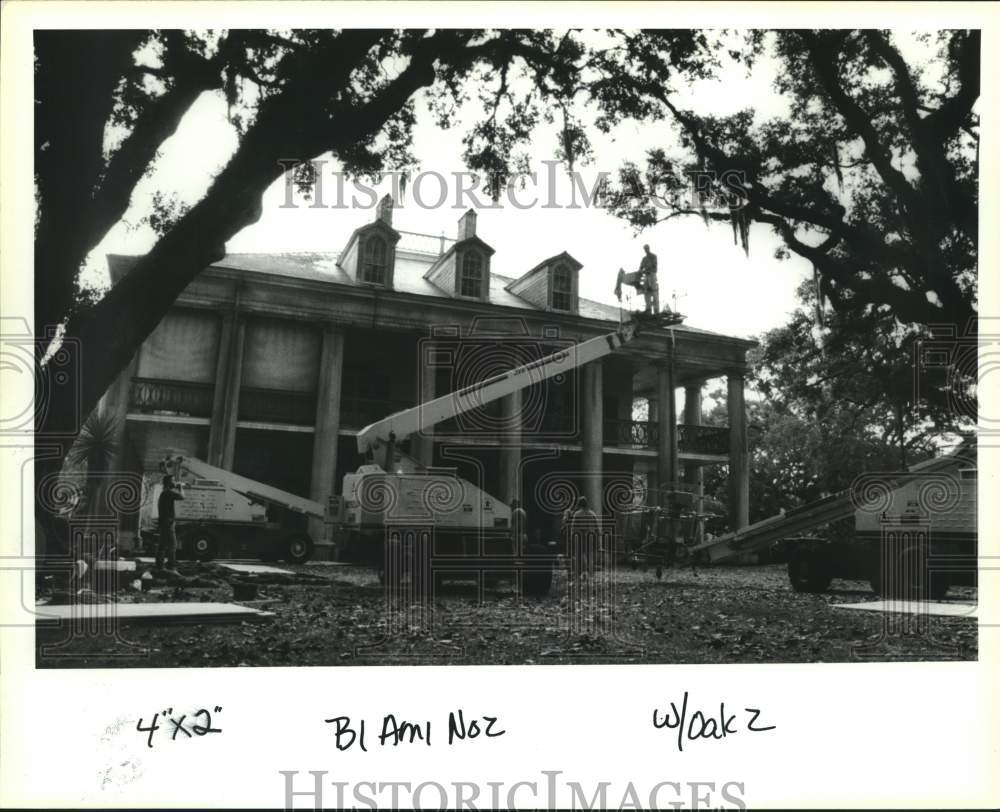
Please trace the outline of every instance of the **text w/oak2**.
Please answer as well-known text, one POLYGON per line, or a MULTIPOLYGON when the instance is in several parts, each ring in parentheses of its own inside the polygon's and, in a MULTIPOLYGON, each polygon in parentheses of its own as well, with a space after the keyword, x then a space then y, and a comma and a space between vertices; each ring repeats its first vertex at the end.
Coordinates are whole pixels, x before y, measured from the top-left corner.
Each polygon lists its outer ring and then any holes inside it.
POLYGON ((653 710, 653 727, 659 729, 665 728, 676 730, 678 750, 683 751, 684 740, 711 739, 719 740, 737 734, 742 730, 753 733, 759 733, 774 730, 776 726, 767 724, 761 717, 761 710, 757 708, 743 708, 741 713, 726 713, 725 702, 720 702, 717 716, 714 711, 706 713, 699 709, 689 713, 688 702, 688 692, 685 690, 679 709, 675 702, 669 702, 669 709, 653 710), (740 722, 746 725, 740 728, 740 722))
MULTIPOLYGON (((375 740, 379 746, 421 743, 427 746, 432 746, 432 724, 430 720, 415 722, 399 719, 393 714, 387 714, 382 719, 380 732, 375 740)), ((466 718, 463 710, 448 714, 447 744, 481 738, 494 738, 504 735, 506 731, 499 728, 497 717, 487 716, 466 718)), ((367 753, 366 722, 363 718, 353 727, 349 716, 341 716, 323 720, 334 725, 335 744, 338 750, 347 750, 356 744, 367 753)))

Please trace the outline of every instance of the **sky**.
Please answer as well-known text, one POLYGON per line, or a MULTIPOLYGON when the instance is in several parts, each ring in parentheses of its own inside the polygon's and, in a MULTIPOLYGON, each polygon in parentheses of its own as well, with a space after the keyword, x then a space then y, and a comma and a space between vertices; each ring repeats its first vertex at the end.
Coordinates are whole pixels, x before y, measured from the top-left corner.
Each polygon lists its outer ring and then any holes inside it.
MULTIPOLYGON (((555 154, 555 130, 541 127, 529 153, 539 181, 516 193, 521 209, 505 200, 499 208, 478 209, 478 235, 495 249, 491 270, 504 276, 519 277, 542 259, 565 250, 583 264, 579 279, 581 296, 614 304, 613 290, 618 269, 636 270, 646 242, 658 256, 661 303, 675 305, 691 326, 748 338, 784 324, 797 303, 794 293, 800 281, 811 275, 811 266, 799 257, 778 261, 773 254, 781 242, 766 225, 752 227, 749 256, 734 243, 728 223, 707 225, 698 217, 676 218, 636 234, 630 226, 596 206, 568 206, 572 199, 571 183, 564 170, 543 164, 555 154)), ((105 257, 108 253, 144 253, 152 247, 155 237, 140 221, 156 191, 193 204, 238 145, 222 94, 206 92, 188 111, 174 135, 164 143, 153 169, 136 188, 129 211, 88 259, 87 281, 100 284, 108 278, 105 257)), ((329 208, 315 208, 296 195, 294 208, 286 206, 286 185, 280 180, 264 194, 262 218, 227 242, 227 252, 340 252, 353 229, 373 219, 372 195, 355 194, 346 181, 341 207, 336 207, 335 160, 326 163, 324 201, 329 208)), ((418 100, 413 152, 424 175, 397 201, 393 225, 399 230, 454 237, 460 215, 475 202, 460 192, 462 121, 453 129, 441 130, 433 121, 422 99, 418 100), (436 206, 444 188, 447 198, 436 206)), ((750 76, 737 66, 726 66, 718 78, 678 89, 677 100, 688 109, 722 115, 751 106, 759 119, 783 112, 782 101, 770 88, 775 65, 761 59, 750 76)), ((668 126, 623 123, 607 137, 593 137, 595 161, 579 170, 582 183, 590 190, 602 171, 614 176, 623 160, 640 160, 645 149, 658 146, 673 151, 676 137, 668 126)), ((378 191, 391 191, 388 181, 378 191)), ((469 108, 466 121, 477 112, 469 108)))

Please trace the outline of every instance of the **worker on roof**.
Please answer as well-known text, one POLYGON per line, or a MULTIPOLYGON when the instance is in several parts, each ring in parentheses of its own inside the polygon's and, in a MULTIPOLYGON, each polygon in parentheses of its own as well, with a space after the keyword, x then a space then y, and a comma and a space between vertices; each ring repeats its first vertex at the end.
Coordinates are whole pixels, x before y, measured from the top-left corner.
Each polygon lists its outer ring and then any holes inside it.
POLYGON ((652 314, 659 313, 659 289, 657 277, 658 266, 657 257, 651 250, 648 243, 643 246, 644 253, 638 269, 642 282, 642 288, 645 300, 646 312, 652 314))

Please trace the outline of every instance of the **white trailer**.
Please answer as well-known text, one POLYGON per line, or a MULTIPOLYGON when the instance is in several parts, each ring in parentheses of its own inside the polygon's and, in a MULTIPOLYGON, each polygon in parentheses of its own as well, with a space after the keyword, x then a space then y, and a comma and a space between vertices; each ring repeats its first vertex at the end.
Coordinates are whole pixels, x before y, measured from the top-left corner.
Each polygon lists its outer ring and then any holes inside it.
POLYGON ((903 472, 869 473, 859 477, 852 488, 689 548, 692 555, 706 562, 722 562, 784 541, 789 547, 789 578, 795 591, 824 592, 834 578, 868 580, 875 591, 889 597, 942 598, 950 586, 975 585, 977 572, 977 476, 975 443, 966 441, 947 454, 922 462, 903 472), (854 523, 846 538, 802 536, 809 531, 836 522, 854 523))
MULTIPOLYGON (((206 561, 215 557, 222 548, 233 554, 253 555, 269 560, 283 559, 292 563, 303 563, 312 553, 315 544, 306 531, 306 517, 325 518, 324 505, 212 465, 201 460, 167 451, 164 458, 165 467, 182 487, 184 498, 175 503, 176 531, 183 550, 191 557, 206 561)), ((140 511, 140 535, 146 543, 154 543, 158 528, 157 500, 162 490, 161 475, 147 475, 144 501, 140 511)))

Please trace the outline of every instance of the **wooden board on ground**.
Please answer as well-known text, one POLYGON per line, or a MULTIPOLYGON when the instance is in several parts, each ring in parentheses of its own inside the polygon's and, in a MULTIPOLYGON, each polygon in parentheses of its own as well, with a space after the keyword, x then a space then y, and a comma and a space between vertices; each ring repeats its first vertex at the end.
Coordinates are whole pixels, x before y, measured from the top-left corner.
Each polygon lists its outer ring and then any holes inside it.
POLYGON ((94 563, 95 570, 103 570, 123 572, 126 571, 130 572, 137 570, 137 562, 135 561, 118 559, 120 560, 99 560, 94 563))
POLYGON ((834 608, 840 609, 940 616, 977 618, 977 605, 969 603, 922 601, 904 601, 878 600, 868 602, 849 604, 833 604, 834 608))
MULTIPOLYGON (((214 559, 211 563, 226 566, 230 564, 251 564, 256 562, 260 559, 252 558, 238 558, 236 559, 214 559)), ((141 556, 134 559, 138 562, 146 564, 155 564, 155 557, 141 556)), ((182 559, 179 564, 187 564, 194 563, 189 560, 182 559)))
POLYGON ((186 602, 169 603, 159 602, 155 603, 129 603, 50 605, 36 608, 36 625, 39 629, 56 627, 55 620, 60 621, 59 627, 66 623, 99 623, 131 625, 152 625, 257 622, 265 622, 273 619, 274 613, 264 612, 254 608, 232 603, 186 602))
POLYGON ((295 575, 292 571, 271 566, 258 564, 224 563, 220 562, 221 566, 231 570, 243 573, 256 574, 280 574, 295 575))

